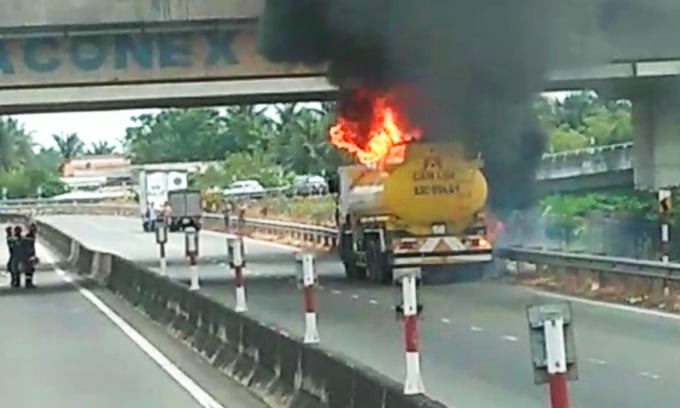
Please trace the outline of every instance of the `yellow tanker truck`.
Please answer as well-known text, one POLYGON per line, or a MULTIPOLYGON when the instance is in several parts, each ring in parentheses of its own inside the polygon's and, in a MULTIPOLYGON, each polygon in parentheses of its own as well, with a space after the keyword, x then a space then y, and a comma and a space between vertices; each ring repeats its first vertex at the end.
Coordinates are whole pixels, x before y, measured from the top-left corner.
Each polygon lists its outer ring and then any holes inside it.
POLYGON ((394 269, 420 267, 424 275, 453 267, 462 274, 474 273, 476 277, 492 265, 492 247, 487 238, 484 213, 487 197, 487 182, 481 171, 482 163, 479 158, 467 158, 457 145, 413 143, 393 148, 388 157, 402 157, 396 165, 386 162, 374 168, 362 165, 346 166, 339 168, 338 218, 340 239, 340 253, 347 277, 351 279, 367 279, 382 283, 392 283, 394 269))

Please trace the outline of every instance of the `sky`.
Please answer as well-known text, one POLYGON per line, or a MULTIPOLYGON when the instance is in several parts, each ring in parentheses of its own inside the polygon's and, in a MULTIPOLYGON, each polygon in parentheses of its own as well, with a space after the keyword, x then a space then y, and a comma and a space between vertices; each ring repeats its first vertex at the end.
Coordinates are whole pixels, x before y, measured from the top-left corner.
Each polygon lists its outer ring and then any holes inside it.
MULTIPOLYGON (((125 133, 125 129, 133 124, 131 118, 144 113, 156 113, 159 109, 137 109, 133 110, 86 112, 50 113, 17 115, 16 118, 20 120, 28 131, 32 132, 35 143, 45 147, 54 147, 53 134, 62 134, 76 133, 87 146, 100 141, 106 141, 113 145, 120 146, 120 141, 125 133)), ((570 93, 566 92, 555 92, 543 95, 553 98, 562 99, 570 93)))

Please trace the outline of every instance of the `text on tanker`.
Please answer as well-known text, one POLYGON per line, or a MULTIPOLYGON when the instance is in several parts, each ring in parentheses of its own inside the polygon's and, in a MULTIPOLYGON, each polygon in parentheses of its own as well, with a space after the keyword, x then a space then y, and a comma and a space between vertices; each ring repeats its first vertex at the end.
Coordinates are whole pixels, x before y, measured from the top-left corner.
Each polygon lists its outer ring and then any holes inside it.
POLYGON ((414 187, 414 195, 418 196, 423 195, 437 195, 456 194, 460 194, 460 184, 444 184, 446 185, 438 184, 432 185, 420 185, 414 187))

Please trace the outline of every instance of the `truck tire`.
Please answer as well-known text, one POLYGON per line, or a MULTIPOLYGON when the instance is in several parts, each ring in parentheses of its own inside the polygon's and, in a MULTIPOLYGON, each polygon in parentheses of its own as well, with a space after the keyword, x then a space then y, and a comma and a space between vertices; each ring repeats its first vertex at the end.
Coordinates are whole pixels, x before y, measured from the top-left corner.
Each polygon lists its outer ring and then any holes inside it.
POLYGON ((372 239, 367 242, 366 253, 367 272, 369 279, 373 282, 380 284, 391 284, 393 277, 392 268, 389 261, 389 257, 387 253, 381 251, 380 243, 377 239, 372 239))
POLYGON ((352 244, 352 234, 342 234, 340 237, 340 243, 339 247, 340 255, 344 268, 346 277, 350 280, 366 280, 366 268, 360 267, 357 263, 356 255, 354 252, 352 244))

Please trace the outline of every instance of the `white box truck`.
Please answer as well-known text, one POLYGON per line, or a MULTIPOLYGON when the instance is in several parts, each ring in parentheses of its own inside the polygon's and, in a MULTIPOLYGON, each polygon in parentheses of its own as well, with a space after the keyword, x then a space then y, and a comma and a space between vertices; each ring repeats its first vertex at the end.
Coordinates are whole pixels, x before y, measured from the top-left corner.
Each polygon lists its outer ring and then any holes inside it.
POLYGON ((166 204, 169 203, 168 192, 187 189, 188 185, 188 173, 185 171, 165 171, 161 170, 148 172, 142 169, 139 174, 139 197, 140 213, 142 221, 142 225, 145 232, 150 232, 154 230, 155 226, 155 220, 162 216, 163 210, 166 204))

